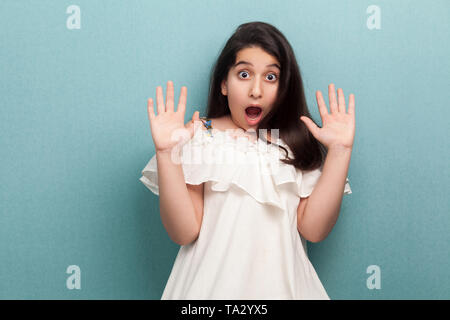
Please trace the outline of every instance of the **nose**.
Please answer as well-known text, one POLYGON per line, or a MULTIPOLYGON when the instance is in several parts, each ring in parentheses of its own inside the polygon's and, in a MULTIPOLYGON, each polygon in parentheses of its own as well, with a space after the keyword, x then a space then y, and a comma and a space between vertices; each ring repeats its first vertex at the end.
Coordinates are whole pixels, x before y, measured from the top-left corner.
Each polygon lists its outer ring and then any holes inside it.
POLYGON ((262 93, 261 80, 259 76, 257 76, 253 79, 255 80, 251 82, 250 95, 250 96, 254 98, 258 98, 262 96, 262 93))

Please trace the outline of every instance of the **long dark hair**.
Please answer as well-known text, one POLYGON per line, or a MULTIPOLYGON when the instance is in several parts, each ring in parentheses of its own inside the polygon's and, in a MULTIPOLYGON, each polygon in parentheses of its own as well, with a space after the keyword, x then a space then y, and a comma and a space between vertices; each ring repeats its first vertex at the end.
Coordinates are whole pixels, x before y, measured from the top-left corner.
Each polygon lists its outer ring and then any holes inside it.
POLYGON ((283 146, 279 146, 286 154, 286 159, 282 159, 283 163, 291 164, 302 170, 312 170, 321 167, 326 155, 326 149, 309 131, 305 124, 300 120, 300 116, 306 116, 312 119, 307 106, 301 74, 294 53, 288 41, 278 29, 267 23, 257 21, 240 25, 226 43, 217 61, 212 70, 211 75, 207 109, 207 118, 221 117, 231 113, 228 104, 227 96, 221 94, 221 83, 227 76, 230 69, 236 62, 237 52, 248 47, 258 47, 277 58, 281 65, 280 79, 276 100, 272 109, 259 123, 256 132, 259 139, 259 129, 279 129, 279 138, 288 145, 295 159, 287 158, 288 152, 283 146))

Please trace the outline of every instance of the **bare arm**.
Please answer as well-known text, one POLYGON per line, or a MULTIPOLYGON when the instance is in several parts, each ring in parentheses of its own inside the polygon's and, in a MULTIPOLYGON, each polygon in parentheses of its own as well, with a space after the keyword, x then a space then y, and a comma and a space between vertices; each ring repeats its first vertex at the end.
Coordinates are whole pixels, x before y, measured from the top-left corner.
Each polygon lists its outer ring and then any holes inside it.
POLYGON ((303 238, 309 241, 313 242, 312 239, 302 227, 303 216, 309 197, 305 197, 307 198, 301 198, 297 209, 297 228, 299 233, 301 234, 303 238))
POLYGON ((316 96, 323 126, 320 129, 312 120, 305 116, 300 117, 314 137, 326 147, 328 151, 323 168, 322 173, 306 203, 301 218, 301 224, 299 228, 315 242, 321 241, 326 238, 334 226, 338 218, 344 192, 345 188, 346 179, 350 162, 355 132, 355 97, 350 93, 348 110, 346 110, 345 97, 342 88, 338 88, 338 98, 336 95, 334 84, 329 84, 328 90, 330 109, 330 114, 328 111, 321 92, 316 90, 316 96))
POLYGON ((189 193, 194 206, 195 211, 196 215, 196 219, 198 223, 199 227, 196 238, 193 240, 195 241, 199 234, 202 223, 204 212, 203 210, 204 206, 204 183, 203 183, 199 185, 194 185, 186 184, 189 193))
POLYGON ((301 215, 298 221, 298 228, 300 233, 308 240, 312 242, 318 242, 324 240, 331 231, 335 224, 338 218, 342 201, 351 155, 351 149, 343 148, 335 148, 329 150, 323 169, 322 174, 307 201, 301 200, 298 210, 298 216, 301 215))
POLYGON ((169 237, 176 243, 180 245, 185 245, 190 243, 197 239, 200 229, 203 212, 203 184, 195 186, 186 185, 182 169, 181 164, 176 164, 170 160, 170 153, 156 152, 157 161, 159 190, 160 215, 163 224, 168 233, 169 237))
POLYGON ((187 88, 182 86, 178 107, 176 112, 174 106, 174 90, 172 81, 168 81, 166 104, 163 96, 162 87, 158 86, 156 91, 157 99, 157 116, 154 109, 152 97, 148 99, 148 112, 153 141, 155 145, 158 177, 160 210, 160 216, 170 238, 178 244, 183 245, 190 243, 198 237, 203 213, 203 185, 187 187, 181 163, 172 160, 172 156, 181 151, 179 137, 188 135, 192 137, 194 133, 194 122, 199 119, 198 111, 193 114, 192 121, 185 125, 184 118, 186 104, 187 88))

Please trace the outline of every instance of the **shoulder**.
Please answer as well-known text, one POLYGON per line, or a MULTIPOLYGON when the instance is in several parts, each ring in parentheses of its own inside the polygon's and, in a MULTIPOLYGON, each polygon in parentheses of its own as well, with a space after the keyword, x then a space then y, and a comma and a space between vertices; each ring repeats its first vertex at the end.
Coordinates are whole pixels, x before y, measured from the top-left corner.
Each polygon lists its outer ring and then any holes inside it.
POLYGON ((203 131, 205 131, 209 128, 221 131, 227 131, 225 130, 235 129, 236 126, 234 124, 231 119, 229 115, 225 115, 225 116, 213 118, 204 117, 200 117, 200 119, 203 124, 201 127, 203 131))
POLYGON ((209 118, 210 121, 211 119, 211 124, 212 128, 214 128, 218 130, 224 131, 231 128, 232 127, 230 123, 231 120, 228 114, 224 116, 215 118, 209 118))

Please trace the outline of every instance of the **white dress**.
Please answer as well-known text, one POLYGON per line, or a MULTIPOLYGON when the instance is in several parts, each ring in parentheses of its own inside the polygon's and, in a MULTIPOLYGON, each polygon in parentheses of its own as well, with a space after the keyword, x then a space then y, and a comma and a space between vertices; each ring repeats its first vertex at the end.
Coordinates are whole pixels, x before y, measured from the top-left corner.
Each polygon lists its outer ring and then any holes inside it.
MULTIPOLYGON (((321 174, 321 170, 303 171, 279 161, 286 153, 274 144, 269 145, 262 140, 250 141, 245 137, 235 138, 225 131, 212 130, 212 137, 203 127, 183 146, 180 159, 186 183, 194 185, 204 183, 204 212, 199 236, 195 242, 180 247, 161 299, 203 299, 207 300, 226 299, 330 299, 327 294, 307 255, 306 241, 297 230, 297 208, 301 197, 308 197, 321 174)), ((143 170, 140 181, 154 193, 159 195, 156 156, 153 156, 143 170)), ((292 158, 292 152, 280 138, 276 142, 285 147, 292 158)), ((344 194, 352 194, 347 177, 344 194)))

